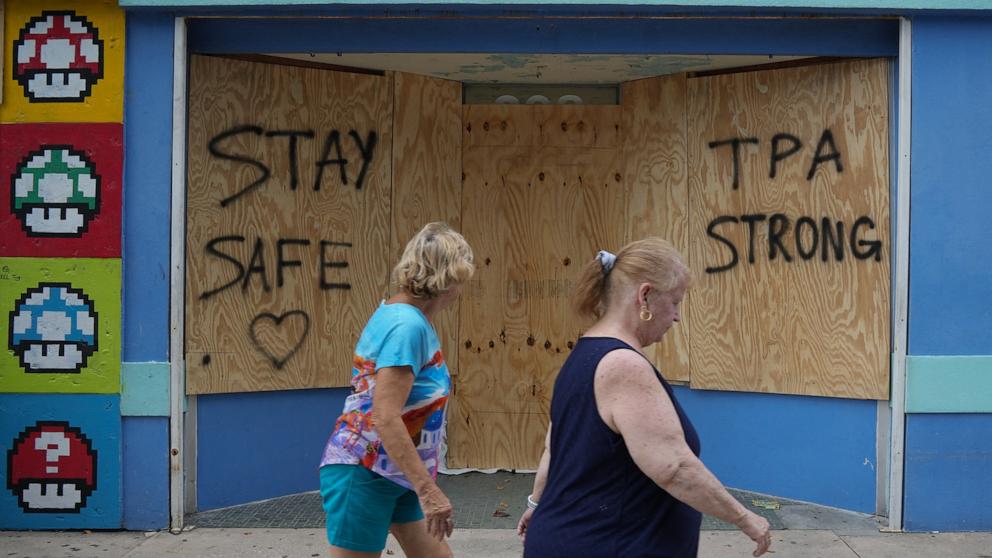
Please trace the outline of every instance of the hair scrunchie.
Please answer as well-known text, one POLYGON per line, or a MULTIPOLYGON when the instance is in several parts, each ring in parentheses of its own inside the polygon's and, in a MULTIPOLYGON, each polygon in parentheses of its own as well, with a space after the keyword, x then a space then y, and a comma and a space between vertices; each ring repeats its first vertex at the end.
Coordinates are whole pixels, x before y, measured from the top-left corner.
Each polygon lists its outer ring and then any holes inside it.
POLYGON ((615 264, 617 256, 608 251, 604 250, 600 250, 595 257, 600 261, 604 276, 609 274, 615 264))

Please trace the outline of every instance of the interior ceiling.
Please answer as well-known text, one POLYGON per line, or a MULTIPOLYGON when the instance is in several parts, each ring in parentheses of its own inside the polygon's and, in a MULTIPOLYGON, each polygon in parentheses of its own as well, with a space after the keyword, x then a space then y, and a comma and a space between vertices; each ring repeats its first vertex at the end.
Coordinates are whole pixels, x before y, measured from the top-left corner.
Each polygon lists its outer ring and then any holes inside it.
POLYGON ((272 55, 325 64, 377 70, 392 70, 427 75, 466 83, 561 84, 611 84, 648 77, 685 72, 718 70, 780 62, 804 58, 799 56, 725 55, 667 55, 554 54, 423 53, 295 53, 272 55))

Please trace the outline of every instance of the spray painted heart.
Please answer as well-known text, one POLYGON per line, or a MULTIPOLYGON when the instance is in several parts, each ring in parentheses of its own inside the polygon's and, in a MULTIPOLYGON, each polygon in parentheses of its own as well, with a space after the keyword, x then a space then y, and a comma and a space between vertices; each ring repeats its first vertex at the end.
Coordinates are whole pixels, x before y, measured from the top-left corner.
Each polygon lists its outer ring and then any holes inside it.
POLYGON ((301 347, 309 332, 310 326, 309 316, 303 310, 292 310, 279 315, 266 312, 257 315, 250 324, 249 330, 250 338, 258 349, 273 365, 277 370, 281 370, 285 364, 301 347), (278 348, 290 344, 294 341, 284 330, 283 321, 296 315, 303 320, 303 328, 291 348, 287 351, 278 348), (269 321, 273 322, 273 333, 263 336, 265 343, 260 340, 259 329, 260 324, 269 321))

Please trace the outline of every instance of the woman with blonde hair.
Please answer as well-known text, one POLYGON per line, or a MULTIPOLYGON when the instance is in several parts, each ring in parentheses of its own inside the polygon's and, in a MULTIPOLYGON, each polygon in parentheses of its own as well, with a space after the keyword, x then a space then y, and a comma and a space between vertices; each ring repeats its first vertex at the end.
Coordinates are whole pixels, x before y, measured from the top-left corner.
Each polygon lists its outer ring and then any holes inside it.
POLYGON ((597 320, 577 342, 556 379, 551 406, 551 423, 527 510, 519 521, 518 532, 524 540, 525 558, 586 557, 641 557, 696 558, 702 512, 735 524, 757 544, 754 557, 766 553, 771 542, 768 522, 736 501, 698 458, 700 447, 698 435, 675 397, 672 388, 642 353, 642 349, 661 340, 666 331, 680 319, 679 306, 691 281, 691 273, 675 249, 663 239, 649 238, 628 244, 615 255, 602 250, 583 270, 573 300, 578 311, 597 320))
POLYGON ((320 484, 332 557, 379 557, 391 530, 408 557, 442 557, 452 555, 444 537, 452 535, 452 505, 435 483, 451 378, 431 319, 457 299, 461 285, 474 274, 473 252, 463 237, 443 223, 429 223, 409 241, 391 276, 396 294, 381 303, 364 327, 355 349, 352 372, 353 393, 348 398, 325 447, 320 468, 320 484))

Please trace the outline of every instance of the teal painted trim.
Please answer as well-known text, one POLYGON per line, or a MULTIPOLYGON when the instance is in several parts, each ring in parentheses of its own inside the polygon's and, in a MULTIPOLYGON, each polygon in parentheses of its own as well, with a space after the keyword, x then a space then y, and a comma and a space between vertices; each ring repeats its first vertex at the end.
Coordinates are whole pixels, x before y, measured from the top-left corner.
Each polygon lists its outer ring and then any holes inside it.
POLYGON ((992 356, 907 356, 907 390, 906 413, 992 413, 992 356))
POLYGON ((121 373, 121 416, 139 416, 168 417, 170 413, 170 367, 168 362, 147 362, 133 363, 123 362, 121 373))
MULTIPOLYGON (((543 0, 539 2, 532 0, 450 0, 446 2, 407 0, 402 5, 457 5, 461 4, 504 5, 569 5, 666 6, 748 8, 805 8, 860 9, 959 10, 992 10, 992 0, 788 0, 643 0, 635 3, 630 0, 543 0)), ((119 0, 122 7, 137 7, 248 6, 341 5, 367 5, 386 4, 367 0, 338 0, 331 2, 324 0, 119 0)))

